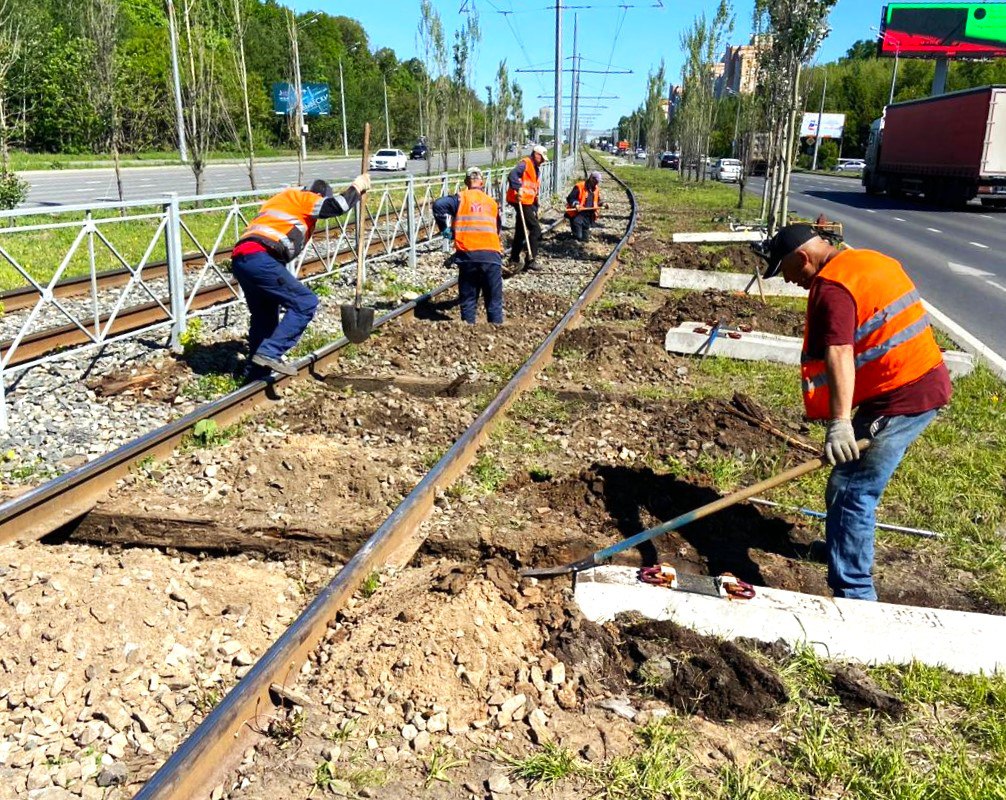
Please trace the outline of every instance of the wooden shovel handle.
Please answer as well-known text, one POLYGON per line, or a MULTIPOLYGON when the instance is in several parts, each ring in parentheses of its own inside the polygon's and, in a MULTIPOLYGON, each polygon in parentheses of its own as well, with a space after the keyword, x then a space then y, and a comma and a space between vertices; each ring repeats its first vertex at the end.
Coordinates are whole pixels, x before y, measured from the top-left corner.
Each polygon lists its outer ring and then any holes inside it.
MULTIPOLYGON (((357 231, 357 272, 355 306, 359 308, 362 302, 364 253, 366 244, 366 226, 365 191, 361 196, 357 206, 357 217, 356 221, 357 231)), ((363 147, 361 165, 361 174, 368 174, 369 162, 369 149, 370 123, 366 122, 364 129, 363 147)))

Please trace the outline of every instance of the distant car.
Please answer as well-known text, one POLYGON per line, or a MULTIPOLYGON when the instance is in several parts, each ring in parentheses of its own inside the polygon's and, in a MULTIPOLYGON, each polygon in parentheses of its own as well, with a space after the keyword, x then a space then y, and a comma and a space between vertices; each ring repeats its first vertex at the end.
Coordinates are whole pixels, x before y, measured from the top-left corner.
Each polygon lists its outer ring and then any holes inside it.
POLYGON ((507 146, 507 153, 515 153, 518 148, 517 142, 510 142, 507 146))
POLYGON ((833 171, 840 172, 850 171, 861 172, 865 167, 865 161, 861 159, 842 159, 833 167, 833 171))
POLYGON ((424 160, 428 158, 428 148, 426 144, 422 142, 418 142, 411 150, 409 158, 412 159, 419 159, 424 160))
POLYGON ((737 182, 740 180, 742 167, 741 162, 737 159, 727 158, 723 158, 716 161, 712 168, 711 176, 716 180, 723 182, 737 182))
POLYGON ((395 149, 381 149, 371 156, 369 163, 369 170, 406 170, 409 158, 403 151, 395 149))
POLYGON ((680 166, 680 159, 679 154, 671 152, 666 152, 661 156, 660 163, 660 167, 663 168, 673 169, 677 170, 680 166))
POLYGON ((635 154, 635 158, 641 160, 645 160, 647 157, 647 152, 643 149, 638 149, 635 154))

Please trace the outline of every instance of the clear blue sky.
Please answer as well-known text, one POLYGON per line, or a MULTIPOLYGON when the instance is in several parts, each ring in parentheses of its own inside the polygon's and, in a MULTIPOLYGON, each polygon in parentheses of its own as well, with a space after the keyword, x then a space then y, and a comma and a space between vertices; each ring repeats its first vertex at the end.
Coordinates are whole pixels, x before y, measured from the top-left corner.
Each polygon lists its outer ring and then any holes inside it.
MULTIPOLYGON (((683 60, 678 36, 699 13, 714 14, 717 0, 663 0, 663 8, 653 7, 655 0, 565 0, 566 4, 593 8, 564 11, 563 52, 571 56, 574 14, 579 18, 579 47, 585 69, 629 69, 632 75, 582 75, 581 95, 618 95, 618 100, 581 100, 581 106, 604 104, 607 108, 592 110, 596 115, 588 126, 600 130, 612 128, 619 118, 639 105, 644 95, 647 73, 665 59, 669 81, 678 84, 683 60), (636 6, 623 12, 618 3, 636 6)), ((475 87, 484 98, 486 85, 492 83, 499 60, 506 59, 510 70, 536 68, 551 70, 546 74, 515 74, 523 89, 525 117, 535 114, 540 106, 552 105, 555 0, 469 0, 478 8, 483 35, 475 75, 475 87), (505 16, 497 11, 513 11, 505 16)), ((358 19, 370 38, 371 50, 390 46, 401 60, 417 55, 416 33, 419 16, 419 0, 287 0, 298 12, 317 10, 358 19)), ((843 54, 854 41, 875 36, 869 27, 879 25, 883 0, 839 0, 828 19, 832 30, 819 55, 819 60, 830 61, 843 54)), ((747 43, 751 30, 752 0, 734 0, 735 27, 729 41, 735 44, 747 43)), ((450 39, 463 20, 459 12, 467 0, 434 0, 450 39)), ((569 77, 563 79, 568 94, 569 77)))

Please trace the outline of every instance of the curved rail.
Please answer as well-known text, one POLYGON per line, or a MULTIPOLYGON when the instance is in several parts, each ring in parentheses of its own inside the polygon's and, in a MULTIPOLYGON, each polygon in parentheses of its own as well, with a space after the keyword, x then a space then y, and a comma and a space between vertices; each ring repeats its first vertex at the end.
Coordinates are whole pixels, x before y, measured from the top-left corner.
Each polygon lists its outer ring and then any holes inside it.
POLYGON ((579 317, 583 309, 601 293, 622 248, 634 231, 637 217, 636 199, 629 188, 605 167, 601 165, 626 192, 630 203, 630 217, 625 233, 596 274, 545 339, 487 407, 332 580, 143 787, 134 800, 187 800, 208 795, 226 765, 229 752, 240 752, 237 739, 250 720, 272 706, 270 686, 295 681, 309 653, 322 641, 328 623, 371 572, 390 561, 405 564, 422 543, 416 532, 431 509, 438 489, 449 485, 464 473, 496 422, 547 365, 558 337, 579 317))

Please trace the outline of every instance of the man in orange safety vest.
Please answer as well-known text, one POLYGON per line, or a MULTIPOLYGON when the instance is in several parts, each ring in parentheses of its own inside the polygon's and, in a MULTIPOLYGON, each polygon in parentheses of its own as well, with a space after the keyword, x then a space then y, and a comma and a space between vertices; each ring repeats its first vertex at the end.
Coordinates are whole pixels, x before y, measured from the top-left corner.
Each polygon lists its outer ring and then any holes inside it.
POLYGON ((535 145, 532 149, 531 154, 521 159, 509 173, 506 194, 506 200, 521 218, 516 219, 514 237, 511 247, 510 260, 510 271, 514 273, 520 271, 520 260, 530 244, 530 256, 525 256, 524 268, 530 271, 537 268, 536 260, 540 244, 541 230, 538 215, 540 184, 539 167, 548 160, 546 148, 541 145, 535 145))
POLYGON ((584 242, 588 241, 590 229, 597 220, 600 208, 607 208, 606 204, 601 203, 599 184, 602 176, 600 172, 594 171, 589 174, 586 180, 577 182, 567 197, 566 202, 566 215, 569 220, 573 237, 577 242, 584 242))
POLYGON ((809 289, 801 366, 803 398, 808 419, 827 421, 825 456, 834 466, 826 490, 826 543, 829 585, 837 597, 877 600, 873 577, 875 510, 885 488, 907 450, 951 398, 951 381, 916 287, 897 261, 871 249, 837 249, 806 224, 796 224, 782 227, 769 243, 769 263, 765 278, 781 273, 785 280, 809 289), (870 439, 870 447, 861 453, 857 440, 870 439))

